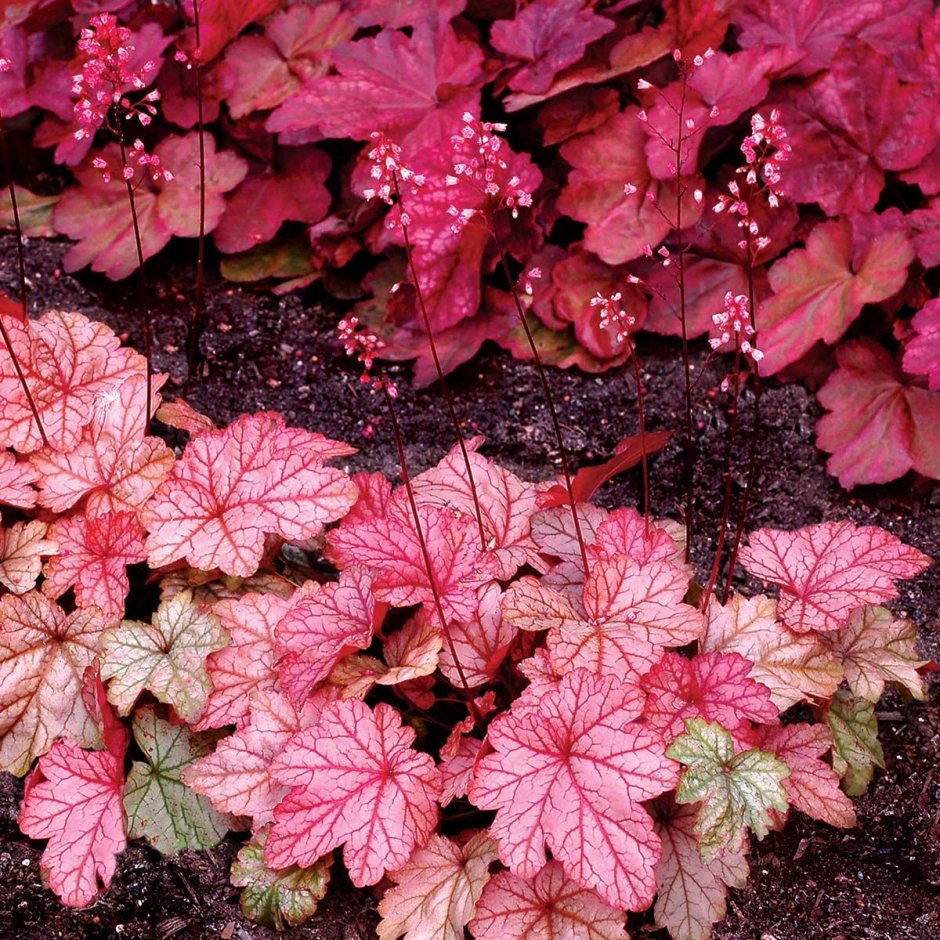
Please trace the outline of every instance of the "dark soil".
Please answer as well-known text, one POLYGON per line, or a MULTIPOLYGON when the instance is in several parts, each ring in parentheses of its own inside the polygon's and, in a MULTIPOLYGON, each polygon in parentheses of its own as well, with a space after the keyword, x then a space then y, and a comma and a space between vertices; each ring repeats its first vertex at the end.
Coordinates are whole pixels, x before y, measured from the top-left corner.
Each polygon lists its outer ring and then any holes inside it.
MULTIPOLYGON (((714 933, 719 940, 935 940, 940 936, 940 682, 935 679, 925 704, 888 697, 880 705, 887 766, 858 804, 859 828, 846 834, 796 814, 783 833, 771 835, 751 851, 751 883, 731 896, 728 919, 714 933)), ((349 467, 398 473, 397 458, 381 399, 369 395, 337 347, 333 334, 336 318, 313 293, 281 299, 212 280, 205 295, 209 326, 203 338, 204 366, 190 391, 189 402, 222 424, 252 409, 277 409, 291 422, 360 446, 349 467)), ((275 935, 243 919, 238 908, 238 892, 228 884, 228 867, 239 844, 233 836, 215 850, 165 858, 137 843, 124 852, 112 887, 91 910, 65 911, 39 881, 40 847, 21 838, 15 822, 21 782, 0 775, 0 938, 261 938, 275 935)), ((814 447, 813 428, 820 412, 814 398, 800 386, 770 384, 763 395, 760 473, 748 528, 766 525, 789 528, 842 517, 882 527, 940 559, 940 491, 923 480, 907 478, 889 487, 863 488, 847 494, 824 471, 825 458, 814 447)), ((485 452, 522 475, 539 479, 559 473, 554 441, 532 368, 494 349, 458 371, 450 382, 469 431, 486 435, 485 452)), ((633 377, 623 370, 597 377, 554 371, 550 376, 574 462, 590 462, 610 456, 618 439, 637 430, 633 377)), ((32 309, 57 307, 78 310, 106 322, 139 347, 142 340, 133 281, 117 286, 93 276, 69 277, 59 271, 63 245, 36 241, 29 245, 32 309)), ((722 376, 712 367, 701 381, 695 417, 702 439, 696 471, 697 538, 695 559, 702 574, 720 516, 727 416, 717 385, 722 376)), ((191 296, 192 268, 169 261, 150 270, 157 339, 155 367, 172 375, 165 392, 172 395, 186 372, 183 348, 191 296)), ((677 343, 649 336, 640 343, 650 429, 680 430, 683 420, 682 372, 677 343)), ((352 940, 374 936, 374 898, 336 874, 330 892, 311 924, 288 932, 290 937, 352 940)), ((400 411, 413 471, 437 461, 453 441, 439 394, 412 390, 402 373, 400 411)), ((937 567, 903 586, 894 610, 918 622, 923 656, 940 659, 940 571, 937 567)), ((684 454, 677 435, 652 462, 652 501, 657 515, 681 515, 684 454)), ((635 470, 612 482, 598 496, 605 505, 637 503, 640 477, 635 470)), ((7 236, 0 251, 0 290, 16 294, 13 241, 7 236)), ((632 935, 665 940, 644 918, 631 919, 632 935)), ((733 462, 737 489, 747 476, 742 455, 733 462)), ((706 350, 696 348, 693 360, 700 369, 706 350)))

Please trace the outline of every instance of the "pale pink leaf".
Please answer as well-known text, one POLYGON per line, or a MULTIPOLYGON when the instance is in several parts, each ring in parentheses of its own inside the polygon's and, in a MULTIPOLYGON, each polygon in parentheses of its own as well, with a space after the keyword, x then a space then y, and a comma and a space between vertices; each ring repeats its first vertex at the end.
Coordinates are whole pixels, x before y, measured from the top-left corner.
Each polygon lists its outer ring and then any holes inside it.
POLYGON ((787 625, 798 632, 837 630, 847 624, 853 612, 862 607, 892 599, 898 595, 894 580, 914 578, 932 563, 926 555, 908 546, 885 530, 872 526, 858 526, 850 521, 823 523, 793 531, 762 529, 751 534, 740 556, 742 565, 755 577, 780 587, 779 614, 787 625))
POLYGON ((23 594, 33 589, 42 568, 42 558, 55 555, 58 550, 59 543, 54 533, 49 533, 47 523, 39 521, 16 523, 5 529, 0 526, 0 584, 15 594, 23 594))
POLYGON ((663 740, 658 733, 636 722, 642 711, 643 694, 611 677, 601 678, 579 669, 562 677, 556 693, 548 693, 519 712, 511 710, 491 724, 487 737, 494 751, 479 762, 468 795, 478 808, 497 811, 491 832, 499 845, 501 859, 518 877, 531 878, 544 866, 548 849, 569 877, 620 909, 643 910, 655 895, 654 867, 662 849, 650 818, 640 803, 672 788, 678 780, 677 765, 665 757, 663 740))
POLYGON ((80 609, 68 615, 54 601, 35 591, 20 597, 9 595, 0 599, 0 622, 4 623, 0 636, 0 769, 21 775, 27 772, 34 758, 47 752, 57 737, 68 736, 80 745, 92 746, 98 743, 98 731, 82 700, 81 691, 82 675, 86 667, 95 663, 99 654, 101 633, 111 623, 95 608, 80 609))
POLYGON ((127 566, 145 560, 144 533, 133 512, 105 512, 90 518, 83 514, 61 518, 54 524, 51 534, 60 547, 58 553, 47 562, 44 572, 43 592, 57 598, 72 586, 75 590, 75 600, 80 607, 98 606, 106 616, 120 617, 123 613, 125 598, 129 589, 127 566))
POLYGON ((565 940, 628 940, 623 913, 607 903, 593 891, 586 889, 566 875, 561 864, 552 860, 533 876, 521 877, 509 871, 498 872, 487 885, 477 906, 477 915, 469 926, 475 940, 508 940, 512 938, 561 938, 565 940))
POLYGON ((445 758, 439 766, 443 786, 441 800, 441 805, 446 806, 455 799, 465 796, 469 787, 483 744, 480 739, 468 737, 460 737, 453 755, 445 758))
POLYGON ((37 492, 33 485, 36 481, 36 473, 27 461, 18 461, 14 453, 6 450, 0 450, 0 503, 24 509, 32 508, 36 504, 37 492))
POLYGON ((295 735, 275 760, 271 770, 274 780, 293 789, 277 807, 265 854, 266 862, 274 867, 312 864, 319 857, 345 843, 344 860, 353 883, 360 887, 378 882, 385 872, 403 867, 415 849, 426 844, 436 825, 441 787, 440 775, 430 756, 413 750, 415 731, 402 725, 398 713, 389 705, 379 703, 374 712, 360 700, 354 699, 327 704, 317 724, 295 735))
POLYGON ((124 787, 124 754, 84 750, 71 739, 57 740, 27 780, 19 820, 21 831, 32 839, 49 839, 39 864, 48 884, 64 904, 78 909, 92 904, 101 890, 108 887, 115 872, 117 855, 126 847, 126 819, 122 799, 124 787))
POLYGON ((129 714, 142 691, 148 690, 160 701, 173 705, 180 717, 191 723, 197 720, 205 707, 212 684, 204 664, 208 655, 228 644, 229 635, 213 614, 199 610, 193 603, 191 592, 181 592, 159 606, 150 623, 127 620, 102 634, 102 677, 109 682, 109 699, 123 716, 129 714))
POLYGON ((325 460, 349 454, 352 449, 317 434, 286 427, 281 416, 271 413, 241 416, 225 430, 205 432, 192 439, 168 479, 146 506, 141 518, 148 531, 147 548, 150 565, 158 566, 185 558, 193 566, 208 569, 219 567, 226 573, 246 577, 255 572, 263 554, 265 534, 274 533, 285 539, 303 540, 315 537, 326 523, 341 517, 356 499, 355 485, 344 472, 325 466, 325 460))
POLYGON ((421 611, 407 621, 402 629, 390 635, 385 641, 384 652, 388 670, 376 680, 378 684, 389 685, 397 685, 432 675, 437 668, 444 638, 441 628, 435 623, 435 619, 421 611))
POLYGON ((485 832, 479 832, 462 845, 442 836, 432 835, 426 847, 417 850, 406 865, 389 876, 395 884, 385 894, 379 904, 378 911, 382 918, 377 928, 379 940, 395 940, 405 934, 409 940, 463 940, 465 926, 473 918, 478 901, 490 877, 489 866, 498 859, 496 845, 485 832))

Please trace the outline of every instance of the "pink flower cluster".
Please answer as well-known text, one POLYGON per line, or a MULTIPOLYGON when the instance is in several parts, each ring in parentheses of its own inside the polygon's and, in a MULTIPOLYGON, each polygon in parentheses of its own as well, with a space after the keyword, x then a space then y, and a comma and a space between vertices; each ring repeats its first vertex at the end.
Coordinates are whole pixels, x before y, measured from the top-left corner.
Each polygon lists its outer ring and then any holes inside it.
POLYGON ((353 315, 339 321, 337 330, 347 356, 354 357, 364 367, 359 382, 370 386, 374 391, 385 389, 392 398, 398 398, 397 386, 385 375, 374 375, 372 372, 375 360, 385 344, 377 335, 365 329, 361 329, 359 319, 353 315))
POLYGON ((734 295, 731 291, 727 291, 724 300, 724 310, 712 316, 713 323, 721 329, 720 336, 711 338, 709 342, 712 348, 716 349, 730 342, 734 338, 742 353, 749 357, 755 362, 759 362, 763 357, 763 353, 752 344, 749 339, 754 333, 747 294, 734 295))
MULTIPOLYGON (((427 181, 422 174, 416 174, 401 160, 401 148, 381 132, 373 131, 370 136, 375 145, 367 156, 372 163, 370 174, 377 184, 375 188, 368 188, 363 191, 364 198, 370 201, 377 198, 390 205, 394 204, 394 195, 400 192, 400 183, 407 183, 413 192, 427 181)), ((390 228, 410 225, 410 220, 403 205, 399 204, 399 219, 390 218, 388 224, 390 228)))
POLYGON ((635 317, 628 315, 621 305, 622 293, 618 291, 606 297, 599 292, 590 300, 590 306, 599 308, 598 319, 598 325, 600 329, 606 329, 613 324, 616 328, 616 343, 622 343, 627 339, 629 327, 633 326, 636 322, 635 317))
MULTIPOLYGON (((511 209, 513 218, 518 218, 518 208, 532 206, 532 194, 523 189, 519 176, 513 176, 503 185, 498 178, 509 167, 499 154, 504 140, 497 135, 506 131, 505 123, 479 122, 467 111, 462 117, 464 125, 459 134, 451 138, 456 160, 452 174, 444 178, 448 186, 455 186, 463 179, 469 181, 500 206, 511 209)), ((459 232, 479 210, 475 208, 459 208, 452 204, 447 211, 456 219, 452 227, 459 232)))
MULTIPOLYGON (((163 167, 159 155, 147 153, 143 143, 140 139, 136 139, 128 153, 129 161, 122 169, 122 178, 126 181, 132 181, 135 175, 133 163, 145 168, 145 172, 149 172, 154 182, 162 180, 172 182, 175 178, 171 171, 163 167)), ((100 157, 96 157, 92 159, 92 166, 99 170, 105 183, 109 183, 112 177, 111 168, 106 160, 100 157)))

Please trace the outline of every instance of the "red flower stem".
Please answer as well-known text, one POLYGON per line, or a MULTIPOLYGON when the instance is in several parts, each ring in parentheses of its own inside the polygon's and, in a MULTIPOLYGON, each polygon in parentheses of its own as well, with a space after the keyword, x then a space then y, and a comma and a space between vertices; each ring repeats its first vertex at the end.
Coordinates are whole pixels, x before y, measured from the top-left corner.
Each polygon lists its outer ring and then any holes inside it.
POLYGON ((518 317, 526 336, 549 412, 559 452, 568 500, 585 576, 587 578, 589 567, 585 542, 580 524, 566 449, 563 441, 559 420, 543 364, 526 317, 514 280, 509 269, 506 253, 497 229, 495 212, 491 204, 488 209, 488 215, 503 273, 509 285, 518 317))
MULTIPOLYGON (((14 228, 17 247, 20 288, 20 300, 24 321, 28 321, 27 285, 26 278, 25 255, 21 222, 19 214, 14 182, 7 149, 5 132, 2 127, 2 115, 0 115, 0 144, 2 148, 3 164, 9 179, 9 191, 14 221, 14 228)), ((35 402, 30 391, 28 383, 1 315, 0 317, 0 332, 14 367, 15 371, 28 403, 44 446, 48 446, 49 442, 35 402)))
POLYGON ((201 44, 199 9, 199 0, 193 0, 193 12, 196 48, 193 58, 197 111, 197 124, 199 144, 199 231, 197 249, 195 293, 187 340, 187 373, 184 389, 184 395, 194 376, 199 354, 199 340, 204 329, 203 316, 204 272, 206 215, 206 168, 202 76, 199 56, 201 44))
POLYGON ((719 528, 719 532, 709 579, 702 601, 701 610, 706 611, 718 578, 726 539, 726 532, 729 522, 732 503, 732 484, 733 480, 731 468, 734 446, 737 434, 739 410, 741 356, 740 336, 737 332, 735 336, 734 383, 732 405, 732 418, 728 437, 725 464, 723 475, 724 485, 722 514, 719 528))
POLYGON ((637 405, 640 441, 643 489, 643 500, 645 527, 645 533, 649 537, 650 529, 650 491, 648 457, 646 447, 646 434, 644 400, 645 394, 643 389, 641 371, 635 343, 628 337, 631 349, 631 356, 637 393, 637 405))
POLYGON ((408 467, 403 438, 394 405, 394 401, 384 377, 379 375, 379 384, 386 399, 399 458, 402 477, 409 503, 433 598, 434 604, 448 648, 455 664, 462 687, 467 697, 467 707, 476 724, 480 724, 481 718, 474 703, 472 694, 448 627, 434 573, 431 559, 422 527, 408 467))
POLYGON ((477 490, 473 474, 469 453, 456 411, 454 400, 442 368, 434 339, 432 326, 418 278, 408 227, 405 223, 405 216, 397 171, 393 178, 406 255, 411 279, 415 289, 440 387, 447 407, 467 474, 478 528, 482 552, 487 550, 487 539, 477 490))
MULTIPOLYGON (((152 401, 152 325, 150 308, 146 300, 147 286, 139 221, 132 179, 124 179, 131 212, 139 269, 138 309, 143 322, 146 365, 146 386, 144 434, 149 434, 150 426, 150 412, 152 401)), ((126 150, 123 131, 118 114, 117 125, 117 135, 121 154, 122 172, 127 167, 126 150)))

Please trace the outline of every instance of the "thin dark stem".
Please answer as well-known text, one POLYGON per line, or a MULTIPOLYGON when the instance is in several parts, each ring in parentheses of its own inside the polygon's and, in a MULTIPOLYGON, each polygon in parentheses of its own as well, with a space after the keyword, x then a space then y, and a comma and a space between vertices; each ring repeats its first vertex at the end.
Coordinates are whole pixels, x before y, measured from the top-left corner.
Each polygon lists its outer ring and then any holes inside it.
POLYGON ((405 248, 411 279, 414 286, 428 339, 430 350, 440 386, 443 394, 466 470, 481 543, 481 550, 486 551, 488 546, 481 508, 472 469, 469 453, 457 414, 453 397, 445 378, 434 339, 432 326, 418 278, 408 227, 405 223, 405 218, 398 176, 395 172, 393 178, 405 248))
MULTIPOLYGON (((138 301, 139 313, 143 322, 145 355, 147 368, 146 373, 146 386, 144 434, 149 434, 152 402, 152 325, 150 309, 146 299, 147 286, 140 228, 132 177, 125 181, 132 219, 139 267, 139 284, 138 301)), ((127 167, 126 150, 120 115, 117 117, 117 133, 121 156, 122 172, 127 167)))
MULTIPOLYGON (((14 182, 8 154, 5 133, 0 122, 0 145, 2 149, 3 165, 9 180, 9 191, 14 222, 14 229, 17 247, 20 295, 20 300, 24 321, 28 320, 28 312, 26 270, 22 227, 19 214, 14 182)), ((0 332, 10 357, 34 419, 43 445, 48 446, 49 442, 35 402, 5 324, 0 315, 0 332)))
POLYGON ((199 228, 196 270, 196 279, 193 308, 187 338, 187 373, 184 392, 188 390, 189 385, 194 376, 198 358, 199 342, 203 328, 204 263, 205 255, 206 203, 206 170, 203 101, 202 76, 199 57, 201 44, 199 9, 199 0, 193 0, 193 13, 195 33, 196 49, 193 59, 197 110, 197 124, 199 144, 199 228))
POLYGON ((636 346, 632 339, 628 339, 631 346, 631 355, 637 392, 637 404, 641 454, 643 489, 643 504, 646 536, 650 534, 650 492, 648 458, 646 447, 646 437, 644 395, 641 372, 636 346))
POLYGON ((562 437, 560 424, 544 367, 527 320, 516 286, 509 269, 507 258, 497 227, 495 213, 491 205, 489 209, 489 219, 501 265, 502 270, 510 288, 518 317, 526 336, 549 412, 559 452, 567 495, 586 580, 589 570, 586 546, 580 524, 566 449, 562 437))
POLYGON ((434 604, 448 648, 455 664, 462 687, 467 697, 467 706, 476 724, 480 724, 481 718, 474 703, 472 694, 447 624, 434 574, 432 562, 421 523, 416 500, 410 476, 401 429, 399 425, 392 395, 384 378, 380 378, 379 384, 386 399, 399 458, 403 482, 405 487, 432 594, 434 604))

